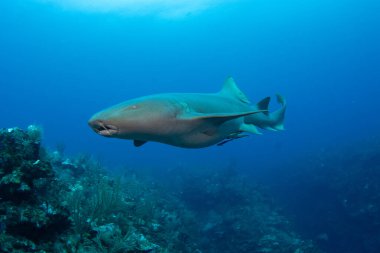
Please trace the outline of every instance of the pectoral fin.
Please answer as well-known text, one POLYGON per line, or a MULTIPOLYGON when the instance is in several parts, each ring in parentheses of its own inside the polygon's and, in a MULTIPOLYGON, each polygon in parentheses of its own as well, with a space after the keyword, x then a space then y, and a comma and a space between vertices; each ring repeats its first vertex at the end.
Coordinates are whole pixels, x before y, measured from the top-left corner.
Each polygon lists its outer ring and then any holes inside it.
POLYGON ((139 147, 145 144, 147 141, 135 140, 133 142, 135 147, 139 147))
POLYGON ((241 112, 233 113, 207 113, 188 112, 180 117, 181 119, 195 121, 206 121, 215 125, 219 125, 229 120, 230 120, 249 115, 264 112, 267 110, 258 110, 256 111, 241 112))

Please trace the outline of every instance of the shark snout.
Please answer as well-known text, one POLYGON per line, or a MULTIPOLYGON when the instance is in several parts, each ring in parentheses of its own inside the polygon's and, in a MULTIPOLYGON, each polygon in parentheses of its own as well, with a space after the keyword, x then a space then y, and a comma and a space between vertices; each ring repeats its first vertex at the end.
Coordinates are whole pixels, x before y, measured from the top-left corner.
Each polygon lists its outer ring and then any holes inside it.
POLYGON ((118 133, 119 131, 119 129, 115 126, 106 122, 105 122, 102 120, 96 120, 90 119, 88 123, 91 128, 97 133, 100 135, 108 137, 112 136, 118 133))

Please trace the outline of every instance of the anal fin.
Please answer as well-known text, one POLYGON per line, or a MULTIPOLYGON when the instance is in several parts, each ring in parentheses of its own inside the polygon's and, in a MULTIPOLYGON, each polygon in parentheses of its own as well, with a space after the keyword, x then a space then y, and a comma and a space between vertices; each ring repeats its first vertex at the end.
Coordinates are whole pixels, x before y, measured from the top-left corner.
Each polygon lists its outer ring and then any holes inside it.
POLYGON ((242 123, 240 127, 240 131, 247 132, 255 134, 257 134, 261 135, 262 133, 252 124, 248 124, 242 123))

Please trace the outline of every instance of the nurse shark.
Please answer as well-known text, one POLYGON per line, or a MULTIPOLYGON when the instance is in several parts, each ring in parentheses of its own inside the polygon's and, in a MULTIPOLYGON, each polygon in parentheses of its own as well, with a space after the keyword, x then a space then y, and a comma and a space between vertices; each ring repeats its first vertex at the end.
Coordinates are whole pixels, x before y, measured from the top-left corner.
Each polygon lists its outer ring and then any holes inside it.
POLYGON ((214 93, 168 93, 146 96, 126 101, 103 110, 92 116, 88 122, 89 126, 98 134, 102 136, 132 140, 136 148, 150 141, 158 142, 184 148, 201 148, 213 145, 222 145, 232 140, 248 136, 246 133, 261 134, 258 128, 276 131, 285 129, 283 125, 286 108, 286 103, 282 95, 277 95, 277 100, 282 106, 271 114, 268 109, 270 97, 266 97, 256 104, 251 104, 247 97, 237 86, 232 78, 228 78, 225 82, 221 91, 214 93))

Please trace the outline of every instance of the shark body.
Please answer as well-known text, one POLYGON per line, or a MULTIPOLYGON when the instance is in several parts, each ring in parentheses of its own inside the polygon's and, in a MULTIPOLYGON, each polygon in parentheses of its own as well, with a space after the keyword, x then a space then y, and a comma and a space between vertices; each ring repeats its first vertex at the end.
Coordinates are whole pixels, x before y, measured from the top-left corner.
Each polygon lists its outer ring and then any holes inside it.
POLYGON ((152 95, 129 100, 101 111, 92 116, 88 123, 93 130, 101 136, 133 140, 136 147, 140 146, 149 141, 153 141, 186 148, 202 148, 217 144, 222 145, 229 141, 247 136, 245 133, 261 134, 257 128, 272 130, 283 130, 283 124, 286 107, 285 100, 278 94, 277 99, 282 108, 270 114, 268 110, 270 97, 265 98, 253 106, 236 85, 232 78, 228 78, 220 92, 208 94, 198 93, 169 93, 152 95))

